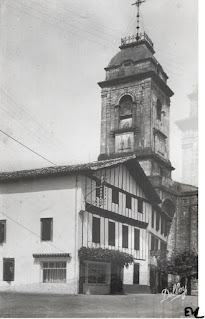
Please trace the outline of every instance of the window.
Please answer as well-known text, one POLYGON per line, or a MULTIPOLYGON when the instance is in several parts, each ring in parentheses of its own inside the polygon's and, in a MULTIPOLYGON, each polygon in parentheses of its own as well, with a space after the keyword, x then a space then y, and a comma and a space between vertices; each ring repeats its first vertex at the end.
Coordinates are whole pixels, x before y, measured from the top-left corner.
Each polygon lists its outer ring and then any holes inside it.
POLYGON ((134 263, 134 273, 133 284, 139 284, 139 264, 138 263, 134 263))
POLYGON ((154 251, 155 249, 155 237, 153 236, 151 236, 151 251, 154 251))
POLYGON ((108 239, 108 244, 112 246, 115 246, 115 223, 110 221, 109 220, 109 224, 108 239))
POLYGON ((66 262, 43 262, 43 282, 46 283, 65 283, 66 281, 66 262))
POLYGON ((159 239, 155 238, 155 245, 154 250, 157 251, 158 249, 158 240, 159 239))
POLYGON ((151 223, 153 229, 154 227, 154 221, 155 213, 153 208, 152 210, 152 220, 151 223))
POLYGON ((101 263, 88 263, 88 267, 87 271, 88 271, 87 279, 87 283, 94 284, 106 284, 108 280, 107 277, 107 264, 101 263))
POLYGON ((143 200, 142 199, 138 199, 138 211, 139 213, 143 213, 143 200))
POLYGON ((101 180, 97 180, 96 183, 96 197, 104 199, 104 186, 102 184, 101 180))
POLYGON ((95 217, 93 216, 92 234, 92 242, 96 243, 100 243, 100 218, 95 217))
POLYGON ((126 197, 126 208, 131 209, 132 199, 131 195, 127 194, 126 197))
POLYGON ((128 248, 128 226, 122 225, 122 247, 124 248, 128 248))
POLYGON ((159 228, 159 224, 160 218, 159 213, 156 212, 156 229, 158 232, 159 228))
POLYGON ((140 230, 138 229, 134 229, 134 248, 135 250, 139 250, 140 244, 140 230))
POLYGON ((41 240, 44 241, 52 241, 53 233, 53 218, 41 218, 41 240))
POLYGON ((119 202, 119 190, 115 188, 112 188, 112 202, 118 204, 119 202))
POLYGON ((161 234, 164 234, 164 218, 161 217, 161 234))
POLYGON ((157 115, 157 119, 161 121, 162 106, 161 102, 158 100, 157 101, 156 109, 157 115))
POLYGON ((0 244, 4 243, 5 241, 6 243, 6 220, 0 220, 0 244))
POLYGON ((14 281, 14 259, 12 258, 3 258, 3 281, 14 281))

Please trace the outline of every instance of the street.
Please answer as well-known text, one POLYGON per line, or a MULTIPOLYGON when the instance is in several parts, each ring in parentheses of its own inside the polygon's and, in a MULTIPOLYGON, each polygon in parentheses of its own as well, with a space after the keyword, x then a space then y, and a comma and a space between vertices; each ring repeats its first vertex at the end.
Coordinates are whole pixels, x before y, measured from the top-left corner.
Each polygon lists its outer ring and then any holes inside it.
POLYGON ((39 318, 50 317, 58 318, 73 317, 87 318, 92 317, 131 317, 140 318, 144 317, 151 318, 177 318, 184 317, 184 308, 189 306, 195 309, 197 306, 197 297, 193 296, 186 296, 183 301, 181 296, 171 302, 171 298, 170 298, 161 303, 162 297, 160 294, 156 295, 141 294, 135 295, 106 295, 102 296, 98 295, 70 295, 26 294, 2 292, 0 294, 0 317, 35 317, 39 318))

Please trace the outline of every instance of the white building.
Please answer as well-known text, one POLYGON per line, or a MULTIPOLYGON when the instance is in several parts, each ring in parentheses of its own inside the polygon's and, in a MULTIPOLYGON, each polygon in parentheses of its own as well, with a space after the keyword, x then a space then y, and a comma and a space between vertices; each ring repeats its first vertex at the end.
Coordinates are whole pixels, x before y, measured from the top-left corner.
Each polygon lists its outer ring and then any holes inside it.
POLYGON ((108 294, 112 292, 119 292, 121 282, 125 292, 150 292, 150 286, 155 293, 160 285, 157 270, 157 256, 161 250, 166 250, 167 238, 166 234, 167 230, 166 224, 171 218, 158 206, 160 200, 156 192, 133 154, 132 156, 79 165, 52 167, 40 169, 7 173, 0 174, 0 290, 7 290, 53 292, 70 293, 74 294, 81 293, 108 294), (127 253, 133 256, 134 262, 127 268, 118 267, 109 261, 87 260, 79 259, 78 252, 81 247, 98 248, 107 249, 127 253))

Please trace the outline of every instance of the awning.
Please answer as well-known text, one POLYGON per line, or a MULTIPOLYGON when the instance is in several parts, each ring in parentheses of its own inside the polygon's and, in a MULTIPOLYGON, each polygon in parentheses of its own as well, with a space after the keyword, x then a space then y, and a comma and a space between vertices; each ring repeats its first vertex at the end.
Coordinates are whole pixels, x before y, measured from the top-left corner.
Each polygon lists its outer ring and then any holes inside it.
POLYGON ((36 258, 52 258, 71 257, 70 254, 71 253, 52 253, 48 254, 33 254, 33 257, 36 258))

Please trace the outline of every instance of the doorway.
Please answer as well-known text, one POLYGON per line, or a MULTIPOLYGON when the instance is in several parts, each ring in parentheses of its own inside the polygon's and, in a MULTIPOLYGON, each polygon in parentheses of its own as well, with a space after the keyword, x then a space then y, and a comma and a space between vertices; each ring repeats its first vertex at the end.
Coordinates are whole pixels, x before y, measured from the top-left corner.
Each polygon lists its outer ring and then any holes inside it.
POLYGON ((111 294, 122 294, 123 292, 123 267, 119 267, 119 266, 115 264, 111 264, 111 284, 110 290, 111 294))

